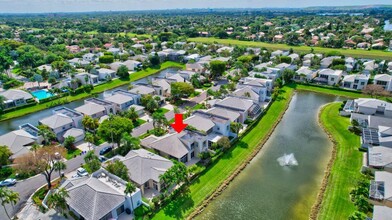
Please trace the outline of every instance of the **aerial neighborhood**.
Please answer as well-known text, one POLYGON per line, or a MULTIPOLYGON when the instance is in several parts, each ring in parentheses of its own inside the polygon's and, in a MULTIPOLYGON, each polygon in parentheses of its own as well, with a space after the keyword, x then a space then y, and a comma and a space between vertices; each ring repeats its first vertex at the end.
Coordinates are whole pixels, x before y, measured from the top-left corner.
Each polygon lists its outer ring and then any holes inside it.
MULTIPOLYGON (((20 202, 33 204, 33 209, 18 202, 9 202, 17 207, 4 206, 5 210, 21 219, 48 219, 51 214, 87 220, 128 219, 140 217, 165 219, 167 208, 189 190, 192 195, 199 188, 191 188, 219 164, 235 159, 237 147, 248 153, 235 165, 226 165, 234 172, 241 163, 248 164, 252 149, 263 145, 281 119, 293 96, 301 90, 338 96, 337 100, 344 103, 332 118, 346 122, 344 131, 355 141, 353 149, 361 166, 354 174, 362 178, 348 187, 347 196, 350 215, 383 220, 392 216, 392 54, 392 31, 383 30, 384 17, 361 15, 332 16, 312 15, 310 23, 299 23, 303 16, 291 16, 296 22, 290 23, 288 17, 259 17, 253 23, 244 15, 245 23, 227 15, 227 21, 219 17, 212 23, 225 22, 217 28, 210 24, 202 27, 197 19, 181 18, 195 25, 191 28, 184 24, 186 31, 182 34, 180 22, 174 17, 157 15, 157 20, 148 17, 116 14, 114 19, 131 31, 113 30, 106 20, 106 15, 97 16, 97 20, 106 23, 95 28, 95 21, 88 19, 82 28, 83 18, 76 16, 75 21, 65 17, 52 24, 49 17, 22 22, 17 18, 0 18, 0 100, 1 104, 0 131, 1 186, 9 186, 18 191, 20 202), (273 45, 286 45, 278 49, 256 44, 261 41, 273 45), (26 186, 36 180, 28 192, 18 189, 19 185, 26 186), (352 31, 346 32, 343 26, 351 22, 352 31), (259 135, 256 142, 246 138, 255 134, 259 135), (134 19, 139 28, 125 21, 134 19), (186 124, 184 129, 176 130, 176 125, 186 124), (140 26, 147 20, 149 25, 140 26)), ((207 199, 219 185, 205 194, 203 199, 207 199)), ((197 200, 191 205, 197 207, 202 203, 197 200)), ((186 211, 186 215, 193 215, 193 211, 186 211)), ((225 177, 230 176, 222 167, 225 177)), ((224 181, 219 178, 216 185, 224 181)))

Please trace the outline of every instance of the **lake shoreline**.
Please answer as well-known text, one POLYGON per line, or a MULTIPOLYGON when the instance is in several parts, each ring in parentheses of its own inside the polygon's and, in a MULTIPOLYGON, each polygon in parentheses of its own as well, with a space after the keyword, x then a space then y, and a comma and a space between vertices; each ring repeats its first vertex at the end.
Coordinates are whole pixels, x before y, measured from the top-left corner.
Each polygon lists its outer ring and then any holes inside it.
MULTIPOLYGON (((247 166, 257 155, 272 135, 272 134, 281 121, 283 117, 286 113, 289 107, 293 97, 296 93, 296 90, 292 90, 288 102, 286 103, 283 111, 279 114, 278 119, 273 125, 270 130, 265 137, 262 138, 259 144, 248 157, 241 164, 229 177, 224 180, 222 184, 218 187, 216 191, 207 198, 197 207, 195 209, 186 219, 193 219, 198 215, 203 212, 206 207, 226 189, 229 185, 247 166)), ((268 109, 267 111, 266 115, 267 113, 268 115, 268 109)))

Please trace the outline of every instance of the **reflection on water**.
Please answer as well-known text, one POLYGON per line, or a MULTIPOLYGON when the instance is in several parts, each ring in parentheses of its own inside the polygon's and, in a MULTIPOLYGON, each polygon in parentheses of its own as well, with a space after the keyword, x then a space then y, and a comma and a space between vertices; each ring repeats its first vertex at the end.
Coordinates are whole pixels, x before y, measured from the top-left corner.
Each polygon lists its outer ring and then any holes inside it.
POLYGON ((227 189, 206 208, 197 219, 232 219, 304 219, 308 219, 311 207, 315 201, 332 148, 332 144, 317 122, 318 109, 323 105, 336 100, 337 97, 305 92, 301 92, 294 96, 289 108, 273 134, 259 153, 237 178, 229 185, 227 189), (299 161, 297 166, 283 167, 276 160, 281 156, 290 153, 283 158, 284 162, 294 163, 294 159, 299 161))

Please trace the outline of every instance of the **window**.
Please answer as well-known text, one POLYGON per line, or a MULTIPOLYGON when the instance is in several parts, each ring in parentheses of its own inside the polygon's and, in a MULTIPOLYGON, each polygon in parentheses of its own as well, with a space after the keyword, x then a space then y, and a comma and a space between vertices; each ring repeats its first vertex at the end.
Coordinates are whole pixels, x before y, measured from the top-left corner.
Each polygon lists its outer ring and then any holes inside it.
POLYGON ((365 85, 365 82, 362 82, 359 84, 364 85, 365 85))
POLYGON ((117 207, 116 214, 117 212, 117 216, 118 216, 123 213, 125 209, 124 206, 125 205, 121 205, 118 209, 117 207))
POLYGON ((385 81, 377 81, 377 85, 383 85, 383 86, 387 85, 387 82, 385 81))

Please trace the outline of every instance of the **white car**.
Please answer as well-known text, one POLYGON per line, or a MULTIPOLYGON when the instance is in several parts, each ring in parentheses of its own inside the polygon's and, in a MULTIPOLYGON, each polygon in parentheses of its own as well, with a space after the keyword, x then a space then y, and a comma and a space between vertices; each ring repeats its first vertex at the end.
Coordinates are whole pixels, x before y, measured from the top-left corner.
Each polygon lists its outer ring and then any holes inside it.
POLYGON ((0 186, 12 186, 16 184, 16 179, 7 179, 3 181, 0 181, 0 186))
POLYGON ((81 177, 86 176, 88 176, 89 175, 87 171, 83 168, 78 168, 77 171, 77 175, 81 177))

